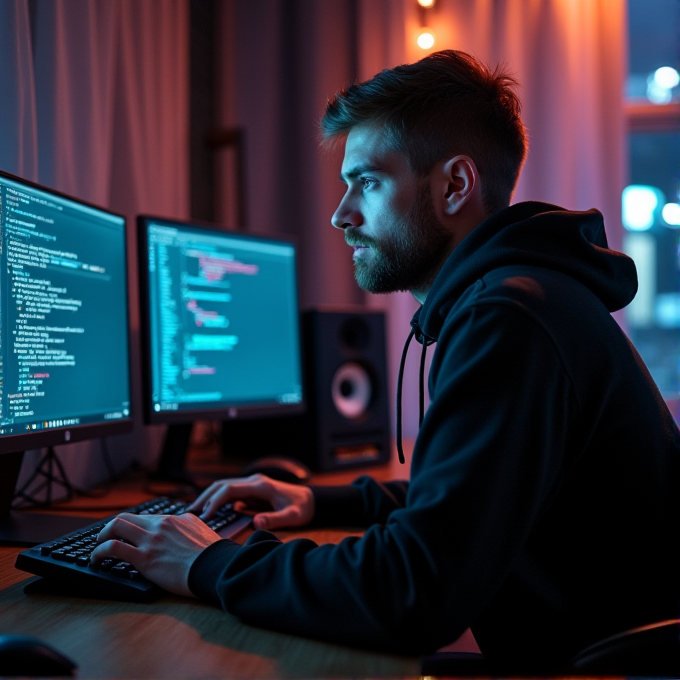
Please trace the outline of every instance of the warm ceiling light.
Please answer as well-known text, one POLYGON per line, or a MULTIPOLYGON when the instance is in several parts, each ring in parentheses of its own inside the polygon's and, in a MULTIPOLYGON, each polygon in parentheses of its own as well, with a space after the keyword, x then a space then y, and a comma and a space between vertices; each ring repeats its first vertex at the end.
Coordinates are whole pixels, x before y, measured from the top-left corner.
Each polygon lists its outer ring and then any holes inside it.
POLYGON ((435 37, 432 31, 428 29, 423 29, 418 36, 417 41, 418 46, 422 49, 426 50, 432 48, 435 42, 435 37))
POLYGON ((417 0, 419 5, 422 7, 427 8, 431 8, 434 4, 435 0, 417 0))

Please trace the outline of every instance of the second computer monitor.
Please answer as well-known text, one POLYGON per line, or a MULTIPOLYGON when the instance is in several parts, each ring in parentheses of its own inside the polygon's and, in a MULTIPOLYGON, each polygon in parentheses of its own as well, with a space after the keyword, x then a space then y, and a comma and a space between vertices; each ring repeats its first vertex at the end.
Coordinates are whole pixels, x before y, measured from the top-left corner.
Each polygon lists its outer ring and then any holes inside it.
POLYGON ((139 238, 141 303, 143 326, 145 401, 146 421, 150 423, 188 423, 201 419, 223 420, 301 412, 304 408, 295 245, 290 240, 228 232, 198 224, 143 216, 138 219, 139 238))

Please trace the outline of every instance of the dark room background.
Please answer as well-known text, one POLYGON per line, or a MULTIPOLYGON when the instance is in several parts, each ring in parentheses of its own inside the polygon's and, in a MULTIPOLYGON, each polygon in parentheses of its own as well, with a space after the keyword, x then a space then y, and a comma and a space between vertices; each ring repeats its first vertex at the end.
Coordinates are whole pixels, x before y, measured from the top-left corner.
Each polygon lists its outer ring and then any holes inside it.
MULTIPOLYGON (((393 391, 398 357, 416 304, 407 293, 380 297, 362 294, 353 279, 350 249, 329 222, 344 189, 338 178, 342 152, 319 153, 317 123, 327 100, 337 89, 389 66, 417 60, 434 49, 463 48, 492 65, 503 60, 519 80, 532 149, 514 201, 533 199, 556 203, 572 209, 600 208, 604 214, 612 246, 622 245, 621 194, 627 180, 626 121, 622 98, 627 66, 627 14, 624 0, 438 0, 430 11, 411 0, 0 0, 0 168, 128 215, 131 227, 137 213, 216 220, 229 229, 294 233, 300 246, 301 306, 356 305, 382 309, 387 314, 390 379, 393 391), (435 34, 435 46, 424 51, 415 41, 424 25, 435 34)), ((121 469, 134 460, 153 464, 162 432, 139 424, 134 433, 108 442, 121 469)), ((77 484, 93 484, 105 476, 96 443, 62 447, 60 453, 77 484)), ((408 437, 417 432, 417 358, 407 363, 405 429, 408 437)), ((135 390, 139 391, 139 353, 134 354, 135 390)), ((139 333, 138 310, 133 308, 133 333, 139 333)))

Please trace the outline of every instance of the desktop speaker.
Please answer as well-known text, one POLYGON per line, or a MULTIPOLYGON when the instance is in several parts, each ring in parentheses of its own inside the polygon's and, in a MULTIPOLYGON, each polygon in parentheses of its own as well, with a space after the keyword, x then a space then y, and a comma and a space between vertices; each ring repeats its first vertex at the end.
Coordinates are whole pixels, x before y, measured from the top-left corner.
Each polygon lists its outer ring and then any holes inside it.
POLYGON ((223 451, 226 456, 246 453, 250 456, 284 455, 301 460, 314 470, 327 471, 385 463, 390 457, 389 395, 387 385, 385 318, 381 311, 339 309, 328 310, 314 309, 302 314, 302 341, 304 361, 304 389, 307 408, 305 413, 297 416, 227 422, 223 424, 223 451))

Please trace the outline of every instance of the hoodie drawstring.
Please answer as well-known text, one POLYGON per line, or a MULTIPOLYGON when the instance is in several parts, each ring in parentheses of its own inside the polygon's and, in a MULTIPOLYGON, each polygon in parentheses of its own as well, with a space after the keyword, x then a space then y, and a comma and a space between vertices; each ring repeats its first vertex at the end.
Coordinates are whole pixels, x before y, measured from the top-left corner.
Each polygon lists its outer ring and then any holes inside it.
MULTIPOLYGON (((396 439, 398 456, 401 464, 405 464, 405 459, 403 450, 402 431, 402 400, 403 378, 406 358, 409 346, 415 334, 416 329, 412 327, 402 352, 397 382, 396 427, 396 439)), ((427 348, 431 342, 427 338, 423 336, 419 375, 419 427, 422 426, 422 422, 424 417, 424 373, 427 348)))
POLYGON ((427 339, 423 338, 419 374, 419 428, 421 427, 424 415, 424 378, 426 354, 428 345, 427 339))
POLYGON ((405 463, 402 440, 402 391, 403 377, 406 357, 410 343, 415 334, 415 329, 412 328, 406 341, 402 354, 398 376, 397 385, 396 424, 396 429, 397 449, 399 460, 401 464, 405 463))

